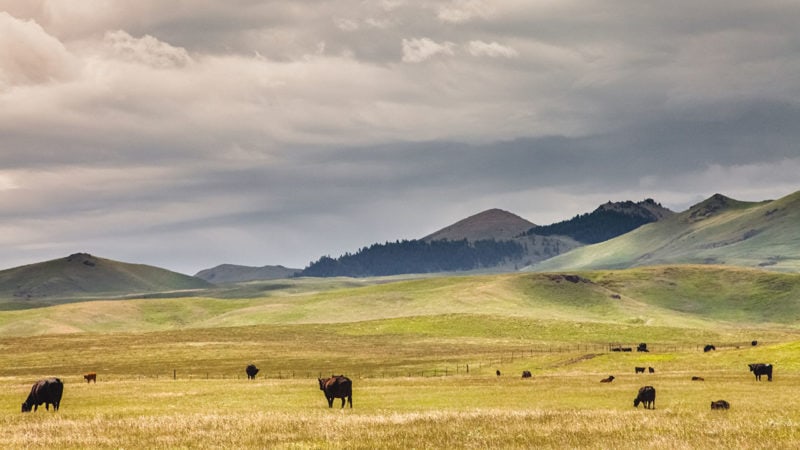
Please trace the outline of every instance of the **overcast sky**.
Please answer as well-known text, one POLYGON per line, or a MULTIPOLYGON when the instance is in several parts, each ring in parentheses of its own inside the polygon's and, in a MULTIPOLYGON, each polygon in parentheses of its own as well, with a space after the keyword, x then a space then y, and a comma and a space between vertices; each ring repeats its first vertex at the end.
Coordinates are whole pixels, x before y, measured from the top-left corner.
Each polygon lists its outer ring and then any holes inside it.
POLYGON ((0 0, 0 270, 82 252, 127 262, 150 264, 189 274, 223 263, 302 267, 324 255, 336 256, 377 242, 419 238, 470 215, 496 206, 545 225, 593 210, 602 202, 652 198, 677 212, 717 192, 745 201, 778 198, 800 189, 800 2, 725 0, 714 1, 414 0, 253 1, 247 0, 0 0))

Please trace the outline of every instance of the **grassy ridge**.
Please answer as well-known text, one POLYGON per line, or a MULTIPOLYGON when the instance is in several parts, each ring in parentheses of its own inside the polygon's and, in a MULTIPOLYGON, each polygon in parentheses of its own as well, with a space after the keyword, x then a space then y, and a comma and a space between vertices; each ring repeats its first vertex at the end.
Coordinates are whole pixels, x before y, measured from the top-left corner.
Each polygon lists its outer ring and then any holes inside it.
POLYGON ((716 196, 685 211, 655 223, 648 224, 620 237, 594 245, 582 247, 537 264, 533 269, 539 271, 614 269, 664 264, 721 264, 746 267, 765 267, 776 270, 795 272, 800 271, 800 236, 797 226, 800 221, 800 191, 777 200, 757 203, 741 202, 716 196))
POLYGON ((84 302, 0 313, 0 336, 13 336, 83 332, 129 332, 283 324, 345 323, 424 316, 457 315, 509 316, 573 322, 600 322, 684 328, 726 327, 756 324, 794 326, 800 318, 800 275, 747 269, 700 266, 666 266, 616 271, 594 271, 572 276, 534 273, 430 278, 355 285, 346 280, 328 281, 327 290, 307 280, 294 280, 260 286, 277 286, 262 290, 262 296, 249 298, 162 298, 84 302))

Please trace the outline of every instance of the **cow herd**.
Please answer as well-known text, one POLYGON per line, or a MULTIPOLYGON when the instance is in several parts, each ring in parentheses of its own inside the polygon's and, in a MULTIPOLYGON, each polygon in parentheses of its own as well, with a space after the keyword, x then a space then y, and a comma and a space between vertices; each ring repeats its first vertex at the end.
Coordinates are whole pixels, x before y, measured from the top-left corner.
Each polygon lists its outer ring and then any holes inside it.
MULTIPOLYGON (((63 382, 58 378, 46 378, 34 383, 27 398, 20 408, 22 412, 36 411, 39 405, 44 404, 46 409, 52 404, 54 411, 58 411, 63 393, 63 382)), ((333 375, 328 378, 318 378, 319 388, 323 392, 328 403, 329 408, 333 408, 333 403, 336 398, 341 398, 341 408, 344 408, 346 401, 352 409, 352 381, 344 375, 333 375)), ((639 389, 637 396, 634 400, 634 408, 642 403, 646 409, 655 409, 656 389, 648 385, 639 389)), ((747 365, 755 377, 759 382, 764 374, 768 377, 768 381, 772 381, 772 364, 755 363, 747 365)), ((711 401, 711 409, 730 409, 730 404, 726 400, 711 401)), ((255 379, 259 370, 254 364, 249 364, 245 370, 248 379, 255 379)), ((92 382, 96 383, 96 372, 90 372, 83 375, 87 383, 92 382)), ((615 377, 611 375, 599 381, 603 383, 610 383, 614 381, 615 377)), ((522 378, 532 378, 531 371, 525 370, 522 374, 522 378)), ((635 367, 635 373, 645 373, 645 367, 635 367)), ((691 381, 704 381, 704 377, 692 376, 691 381)), ((654 367, 647 367, 650 374, 655 372, 654 367)), ((500 376, 499 369, 496 374, 500 376)))

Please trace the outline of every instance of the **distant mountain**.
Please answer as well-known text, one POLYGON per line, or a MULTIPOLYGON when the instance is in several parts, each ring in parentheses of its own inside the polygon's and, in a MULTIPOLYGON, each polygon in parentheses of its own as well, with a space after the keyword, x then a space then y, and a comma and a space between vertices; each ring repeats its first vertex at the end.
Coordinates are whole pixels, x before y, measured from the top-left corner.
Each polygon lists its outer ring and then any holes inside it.
POLYGON ((97 257, 84 253, 76 253, 64 258, 9 269, 0 271, 0 298, 33 301, 45 299, 62 299, 103 295, 124 295, 136 293, 146 293, 207 288, 212 285, 201 279, 155 267, 146 265, 125 263, 97 257))
POLYGON ((526 235, 554 236, 552 235, 568 236, 583 244, 592 244, 605 241, 633 230, 645 224, 657 221, 671 216, 675 213, 651 199, 647 199, 637 203, 631 201, 608 203, 602 205, 590 213, 578 215, 568 220, 545 226, 534 227, 526 231, 526 235))
POLYGON ((287 268, 281 265, 256 267, 228 264, 223 264, 212 268, 199 271, 195 276, 206 281, 217 284, 226 283, 233 283, 250 281, 279 279, 291 277, 302 270, 287 268))
POLYGON ((551 271, 597 269, 615 269, 666 264, 720 264, 747 267, 757 267, 788 271, 800 271, 800 191, 777 200, 758 202, 742 202, 717 194, 684 211, 646 225, 613 239, 593 245, 582 247, 534 265, 531 269, 538 271, 551 271))
POLYGON ((466 218, 422 238, 425 241, 443 240, 444 239, 454 241, 465 239, 471 241, 491 239, 498 240, 511 240, 537 225, 511 213, 500 209, 490 209, 466 218))

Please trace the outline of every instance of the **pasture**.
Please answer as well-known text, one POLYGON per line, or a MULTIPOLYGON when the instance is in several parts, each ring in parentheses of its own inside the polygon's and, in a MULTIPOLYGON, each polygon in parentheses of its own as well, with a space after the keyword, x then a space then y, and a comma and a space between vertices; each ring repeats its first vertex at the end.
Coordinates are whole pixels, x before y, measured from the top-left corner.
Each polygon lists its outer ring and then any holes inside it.
MULTIPOLYGON (((791 448, 800 444, 800 400, 793 393, 800 391, 800 344, 776 342, 758 347, 724 347, 708 355, 687 345, 674 352, 629 353, 572 351, 523 353, 519 340, 478 334, 467 342, 452 338, 465 323, 479 322, 480 317, 461 317, 440 336, 418 332, 414 338, 383 333, 386 322, 285 327, 246 327, 239 329, 97 335, 87 334, 0 339, 2 372, 0 379, 0 448, 566 448, 707 448, 713 446, 735 448, 791 448), (20 405, 37 376, 59 375, 66 384, 60 412, 19 413, 20 405), (339 409, 339 399, 330 410, 315 378, 332 372, 348 374, 354 381, 354 409, 339 409), (777 361, 774 382, 756 382, 745 364, 757 361, 777 361), (631 406, 638 388, 647 384, 657 387, 656 409, 651 411, 631 406), (453 368, 460 358, 471 362, 469 373, 415 375, 426 368, 447 366, 448 357, 453 368), (252 359, 262 370, 256 380, 247 380, 243 368, 252 359), (710 411, 710 402, 722 398, 732 403, 729 411, 710 411), (89 368, 98 369, 98 383, 86 384, 81 374, 89 368), (656 373, 634 374, 634 366, 655 366, 656 373), (533 379, 521 379, 521 370, 531 370, 533 379), (611 383, 598 382, 611 373, 617 378, 611 383), (703 375, 705 382, 691 381, 692 375, 703 375), (504 357, 516 348, 518 357, 504 357), (326 337, 336 344, 323 344, 326 337), (365 329, 379 330, 367 335, 365 329)), ((536 323, 545 335, 559 333, 558 323, 536 323)))
POLYGON ((800 448, 800 334, 792 322, 797 301, 784 296, 774 305, 761 293, 772 279, 754 275, 750 292, 745 282, 722 292, 718 284, 705 291, 692 268, 687 273, 675 278, 665 269, 648 286, 645 272, 585 274, 591 282, 572 283, 546 275, 509 275, 411 280, 353 286, 337 285, 328 290, 274 289, 260 297, 153 299, 100 301, 0 312, 0 448, 643 448, 800 448), (35 379, 58 375, 66 384, 60 410, 22 414, 19 409, 35 379), (344 374, 353 380, 353 409, 329 408, 316 377, 344 374), (647 384, 658 390, 654 410, 632 407, 637 390, 647 384), (756 381, 747 363, 775 363, 774 382, 756 381), (634 347, 641 342, 647 342, 650 352, 608 352, 610 343, 634 347), (261 368, 256 380, 247 380, 244 369, 249 362, 261 368), (732 409, 711 411, 711 401, 729 400, 732 409), (634 367, 654 367, 655 373, 634 374, 634 367), (97 371, 97 383, 87 384, 82 376, 97 371), (704 353, 701 348, 711 342, 718 350, 704 353), (533 378, 521 379, 522 370, 530 370, 533 378), (599 383, 610 374, 616 376, 612 383, 599 383), (687 299, 697 296, 696 311, 687 299), (727 296, 736 296, 737 302, 726 304, 727 296))

